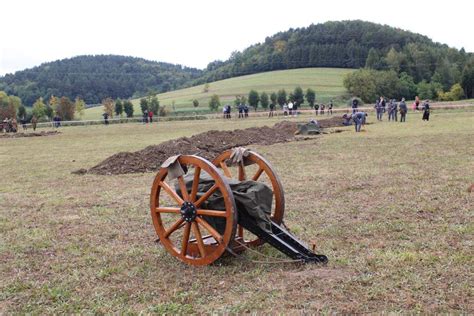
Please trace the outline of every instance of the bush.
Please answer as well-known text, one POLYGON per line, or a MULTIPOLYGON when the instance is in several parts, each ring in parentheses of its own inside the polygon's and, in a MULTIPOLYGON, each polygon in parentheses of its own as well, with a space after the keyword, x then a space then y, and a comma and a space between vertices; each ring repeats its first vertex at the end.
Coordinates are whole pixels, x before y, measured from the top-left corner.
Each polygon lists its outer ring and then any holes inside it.
POLYGON ((159 115, 160 117, 164 117, 168 116, 169 112, 170 111, 166 108, 165 104, 164 106, 159 107, 159 115))
POLYGON ((220 105, 220 100, 218 95, 214 94, 211 98, 209 102, 209 108, 213 111, 217 111, 221 104, 220 105))
POLYGON ((443 91, 438 92, 438 96, 439 100, 446 101, 456 101, 462 99, 464 95, 464 92, 460 84, 454 84, 448 92, 441 92, 443 91))

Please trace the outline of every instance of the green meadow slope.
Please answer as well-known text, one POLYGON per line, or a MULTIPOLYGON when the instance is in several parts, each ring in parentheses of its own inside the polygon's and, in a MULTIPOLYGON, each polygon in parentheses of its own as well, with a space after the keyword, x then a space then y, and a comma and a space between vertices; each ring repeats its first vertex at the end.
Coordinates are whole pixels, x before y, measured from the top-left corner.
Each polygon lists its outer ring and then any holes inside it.
MULTIPOLYGON (((200 85, 184 89, 169 92, 157 95, 161 106, 165 106, 170 111, 203 111, 208 110, 208 103, 212 95, 217 94, 220 98, 222 104, 233 101, 237 95, 247 95, 251 89, 255 89, 260 93, 264 91, 268 93, 276 92, 280 89, 285 89, 288 94, 293 91, 296 86, 300 86, 305 90, 309 88, 315 89, 318 102, 326 102, 332 98, 336 99, 345 93, 345 89, 343 86, 343 79, 344 75, 354 70, 351 69, 327 68, 306 68, 299 69, 275 71, 255 74, 227 79, 210 83, 208 92, 204 92, 204 85, 200 85), (199 102, 199 107, 194 109, 192 102, 196 98, 199 102)), ((83 118, 87 120, 100 119, 103 111, 102 107, 87 109, 83 118)), ((131 101, 135 104, 134 115, 141 115, 138 99, 131 101)))

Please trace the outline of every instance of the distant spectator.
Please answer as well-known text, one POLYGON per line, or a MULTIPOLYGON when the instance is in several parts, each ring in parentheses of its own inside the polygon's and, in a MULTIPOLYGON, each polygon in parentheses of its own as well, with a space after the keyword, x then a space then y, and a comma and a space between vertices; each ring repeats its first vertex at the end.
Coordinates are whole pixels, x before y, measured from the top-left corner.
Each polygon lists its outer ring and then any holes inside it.
POLYGON ((20 122, 24 131, 25 131, 27 130, 26 119, 24 116, 20 119, 20 122))
POLYGON ((148 111, 146 108, 143 112, 143 122, 144 124, 148 123, 148 111))
POLYGON ((109 119, 109 114, 106 112, 105 112, 102 114, 104 118, 104 124, 107 125, 109 124, 108 117, 109 119))
POLYGON ((394 121, 398 121, 398 105, 396 99, 392 99, 393 103, 392 107, 393 115, 392 113, 394 121))
POLYGON ((328 108, 328 115, 332 115, 333 113, 333 100, 330 100, 330 102, 328 108))
POLYGON ((430 109, 429 100, 425 100, 425 102, 423 104, 423 115, 422 120, 425 121, 429 121, 430 111, 430 109))
POLYGON ((290 116, 294 115, 293 114, 293 109, 294 105, 293 102, 290 101, 288 104, 288 111, 290 116))
POLYGON ((33 116, 31 120, 31 124, 32 124, 33 131, 35 131, 37 126, 37 117, 35 116, 33 116))
POLYGON ((325 111, 325 104, 321 104, 320 113, 322 115, 324 115, 325 111))
POLYGON ((407 111, 408 110, 407 106, 405 102, 405 98, 402 98, 400 103, 399 105, 399 109, 401 117, 400 122, 404 122, 406 121, 406 117, 407 111))
POLYGON ((418 111, 419 111, 419 108, 420 100, 418 96, 416 96, 415 99, 415 110, 418 111))
POLYGON ((244 118, 244 108, 243 104, 240 103, 238 106, 238 114, 239 112, 238 118, 244 118))
POLYGON ((314 107, 315 111, 315 115, 318 115, 319 109, 319 104, 315 104, 314 107))
POLYGON ((288 105, 285 103, 283 106, 283 115, 286 116, 288 115, 288 110, 289 112, 288 105))
POLYGON ((357 110, 359 103, 358 99, 355 96, 352 100, 352 112, 355 113, 357 112, 357 110))
POLYGON ((154 115, 153 111, 150 110, 148 113, 149 122, 152 123, 153 121, 153 115, 154 115))
POLYGON ((382 119, 383 111, 382 113, 382 108, 380 100, 381 99, 377 99, 374 107, 376 111, 376 117, 378 121, 381 121, 382 119))
POLYGON ((269 117, 273 117, 274 116, 275 104, 271 103, 269 107, 270 109, 269 113, 269 117))
POLYGON ((247 119, 249 111, 249 108, 246 103, 244 106, 244 115, 247 119))

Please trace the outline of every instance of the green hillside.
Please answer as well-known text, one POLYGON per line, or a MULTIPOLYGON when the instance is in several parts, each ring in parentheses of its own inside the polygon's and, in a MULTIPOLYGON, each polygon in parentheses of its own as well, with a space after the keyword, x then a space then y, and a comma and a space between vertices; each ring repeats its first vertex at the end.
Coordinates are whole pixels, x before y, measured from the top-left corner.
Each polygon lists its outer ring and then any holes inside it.
MULTIPOLYGON (((208 110, 208 104, 210 97, 214 94, 219 95, 222 104, 233 101, 236 95, 247 95, 251 89, 255 89, 260 93, 264 91, 268 93, 275 92, 280 89, 284 89, 289 93, 293 91, 296 86, 300 86, 305 90, 310 87, 316 91, 317 102, 327 102, 329 99, 341 97, 345 92, 343 85, 343 76, 354 70, 350 69, 326 68, 307 68, 303 69, 284 70, 261 73, 228 79, 210 83, 208 93, 204 92, 204 85, 200 85, 184 89, 159 94, 158 97, 161 106, 165 105, 168 110, 173 111, 172 105, 174 101, 176 111, 204 111, 208 110), (200 105, 196 110, 192 104, 192 99, 197 99, 200 105)), ((95 108, 87 109, 83 119, 89 120, 100 119, 103 112, 103 107, 97 107, 95 108)), ((138 99, 132 101, 135 105, 134 114, 139 116, 141 112, 138 99)))

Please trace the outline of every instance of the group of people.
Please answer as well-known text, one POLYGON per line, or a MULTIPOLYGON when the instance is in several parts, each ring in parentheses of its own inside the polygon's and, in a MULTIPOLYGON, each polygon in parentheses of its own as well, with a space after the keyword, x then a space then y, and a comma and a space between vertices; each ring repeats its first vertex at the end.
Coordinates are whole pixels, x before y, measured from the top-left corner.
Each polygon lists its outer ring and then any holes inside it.
POLYGON ((298 112, 297 104, 294 104, 294 103, 290 101, 290 102, 284 104, 282 108, 284 117, 285 116, 297 116, 298 112))
MULTIPOLYGON (((374 107, 376 110, 377 120, 382 121, 384 112, 388 112, 388 121, 398 121, 398 111, 400 114, 400 122, 406 122, 406 115, 408 111, 408 107, 405 101, 405 98, 402 98, 398 104, 394 98, 388 101, 382 96, 378 99, 377 99, 374 107)), ((429 121, 430 109, 429 100, 425 100, 422 105, 423 115, 423 120, 429 121)), ((414 110, 418 111, 420 102, 417 96, 414 105, 414 110)))
MULTIPOLYGON (((238 118, 247 118, 249 115, 249 108, 247 104, 242 104, 241 102, 238 106, 238 118)), ((228 105, 229 113, 229 117, 227 118, 230 118, 230 113, 231 109, 230 105, 228 105)))
MULTIPOLYGON (((323 115, 325 114, 326 106, 325 104, 320 104, 322 105, 316 104, 314 106, 315 111, 315 115, 323 115)), ((330 100, 329 104, 327 106, 327 113, 328 115, 332 115, 333 113, 333 100, 330 100)))
MULTIPOLYGON (((232 118, 231 117, 231 106, 232 105, 228 104, 223 107, 223 118, 228 119, 232 118)), ((239 117, 240 119, 240 114, 239 117)))
MULTIPOLYGON (((376 116, 378 121, 382 121, 384 112, 388 112, 388 121, 398 121, 398 113, 400 113, 400 122, 406 122, 406 115, 408 111, 408 107, 403 97, 399 102, 394 99, 387 101, 382 95, 376 102, 374 107, 376 111, 376 116)), ((350 125, 354 122, 356 132, 360 132, 361 126, 365 124, 365 121, 368 114, 365 112, 357 110, 359 101, 355 98, 352 99, 352 115, 346 114, 343 115, 343 125, 350 125)), ((429 100, 425 100, 422 105, 423 115, 422 119, 429 122, 430 110, 429 100)), ((418 111, 420 102, 417 96, 413 108, 414 110, 418 111)))
POLYGON ((154 114, 153 111, 145 109, 143 112, 143 123, 145 124, 149 123, 153 123, 153 118, 154 114))
POLYGON ((18 129, 18 124, 16 118, 11 118, 5 117, 1 124, 0 132, 4 132, 9 133, 11 132, 16 133, 18 129))

